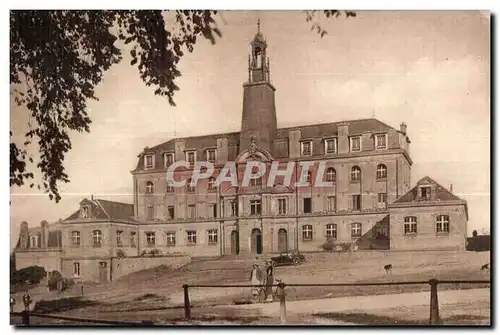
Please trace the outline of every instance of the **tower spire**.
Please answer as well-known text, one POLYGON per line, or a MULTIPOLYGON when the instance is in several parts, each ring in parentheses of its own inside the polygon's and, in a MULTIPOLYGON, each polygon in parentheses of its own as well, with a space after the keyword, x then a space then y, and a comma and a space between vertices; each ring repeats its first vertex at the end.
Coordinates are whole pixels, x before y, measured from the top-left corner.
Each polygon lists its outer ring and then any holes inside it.
POLYGON ((258 30, 258 34, 260 34, 260 18, 258 18, 257 26, 258 30))

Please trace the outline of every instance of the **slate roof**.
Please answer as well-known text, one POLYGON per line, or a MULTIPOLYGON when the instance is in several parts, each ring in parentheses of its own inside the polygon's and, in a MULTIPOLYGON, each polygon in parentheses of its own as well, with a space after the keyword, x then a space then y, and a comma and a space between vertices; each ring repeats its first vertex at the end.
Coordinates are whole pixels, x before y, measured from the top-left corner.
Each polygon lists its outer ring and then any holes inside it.
MULTIPOLYGON (((134 214, 133 205, 131 204, 124 203, 100 199, 89 200, 85 198, 79 204, 89 204, 92 206, 91 211, 91 218, 100 219, 107 219, 111 220, 115 219, 120 220, 133 220, 134 214)), ((79 219, 80 217, 80 209, 77 210, 64 221, 79 219)))
POLYGON ((447 189, 428 176, 426 176, 417 182, 417 185, 404 195, 395 201, 394 203, 409 203, 413 202, 417 200, 418 192, 418 186, 424 184, 431 184, 435 185, 435 201, 460 201, 463 200, 453 194, 447 189))

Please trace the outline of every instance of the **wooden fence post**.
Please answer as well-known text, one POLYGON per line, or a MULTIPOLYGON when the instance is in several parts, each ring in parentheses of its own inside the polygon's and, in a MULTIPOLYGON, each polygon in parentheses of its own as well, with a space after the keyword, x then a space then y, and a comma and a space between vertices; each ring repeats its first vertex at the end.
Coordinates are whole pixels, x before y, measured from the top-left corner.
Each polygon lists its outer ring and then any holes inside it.
POLYGON ((185 318, 187 319, 191 319, 191 313, 189 297, 188 286, 189 285, 185 284, 183 285, 184 295, 184 304, 185 318))
POLYGON ((437 287, 438 285, 438 280, 436 279, 431 279, 429 280, 430 288, 430 316, 429 323, 432 325, 437 325, 441 323, 439 315, 438 291, 437 287))
POLYGON ((81 288, 81 296, 84 296, 84 287, 82 283, 81 288))
POLYGON ((278 285, 277 295, 278 295, 280 302, 280 318, 281 324, 286 324, 286 307, 285 294, 284 287, 285 289, 285 284, 282 282, 281 281, 278 285))

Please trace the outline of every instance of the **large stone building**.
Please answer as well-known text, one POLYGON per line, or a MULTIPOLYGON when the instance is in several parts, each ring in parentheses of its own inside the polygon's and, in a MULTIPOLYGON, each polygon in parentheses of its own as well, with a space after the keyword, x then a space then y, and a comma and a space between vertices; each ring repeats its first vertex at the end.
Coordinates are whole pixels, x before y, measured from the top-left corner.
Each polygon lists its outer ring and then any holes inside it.
MULTIPOLYGON (((466 203, 428 177, 421 180, 415 188, 411 188, 410 140, 404 122, 396 129, 376 119, 365 119, 283 128, 278 128, 275 107, 275 88, 271 82, 270 60, 267 56, 267 44, 259 30, 251 44, 247 82, 243 84, 243 112, 240 132, 172 139, 139 153, 137 166, 133 171, 133 205, 104 202, 100 200, 84 200, 76 213, 60 223, 63 253, 61 267, 64 272, 81 272, 80 268, 69 269, 76 263, 93 262, 91 273, 95 273, 99 267, 109 267, 109 259, 116 257, 118 248, 130 256, 159 252, 163 254, 182 253, 197 256, 211 256, 248 253, 275 253, 289 250, 316 251, 327 241, 352 245, 354 249, 392 249, 396 250, 465 249, 467 214, 466 203), (190 180, 197 162, 206 161, 213 163, 215 171, 213 177, 199 180, 195 186, 175 187, 167 182, 167 169, 179 161, 188 161, 188 166, 175 168, 174 180, 190 180), (260 178, 251 179, 248 186, 241 186, 247 163, 255 161, 265 164, 268 172, 260 178), (238 187, 229 182, 216 183, 216 178, 228 162, 235 162, 238 187), (267 184, 273 161, 280 170, 286 170, 292 161, 291 182, 281 175, 273 184, 267 184), (312 183, 308 186, 295 186, 301 176, 312 183), (328 187, 315 187, 315 180, 333 183, 328 187)), ((109 276, 108 272, 92 277, 109 276)))

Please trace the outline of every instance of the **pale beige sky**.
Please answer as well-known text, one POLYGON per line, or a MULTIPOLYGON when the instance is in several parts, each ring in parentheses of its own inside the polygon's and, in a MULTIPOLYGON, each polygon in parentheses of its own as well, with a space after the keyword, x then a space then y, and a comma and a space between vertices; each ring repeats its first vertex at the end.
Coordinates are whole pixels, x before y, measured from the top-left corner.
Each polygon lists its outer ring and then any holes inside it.
MULTIPOLYGON (((193 54, 187 54, 181 61, 182 78, 177 81, 181 89, 175 96, 177 107, 171 107, 166 100, 153 95, 153 89, 144 86, 136 69, 130 67, 128 58, 110 70, 96 91, 100 101, 89 103, 89 114, 93 121, 90 134, 72 134, 73 147, 65 162, 71 183, 61 186, 63 199, 58 205, 50 201, 47 196, 27 187, 11 189, 12 195, 11 216, 12 240, 17 238, 19 224, 24 219, 31 225, 38 225, 41 220, 53 221, 70 215, 78 206, 80 200, 93 194, 103 198, 132 202, 132 177, 130 172, 136 165, 137 154, 146 146, 153 146, 174 137, 233 131, 239 131, 242 107, 242 83, 246 80, 249 43, 255 34, 257 18, 261 18, 261 29, 269 44, 268 49, 271 65, 271 78, 276 88, 276 104, 279 127, 362 118, 375 117, 397 128, 402 121, 406 122, 411 140, 412 174, 413 184, 427 174, 447 188, 452 183, 454 192, 469 203, 469 234, 473 229, 490 228, 490 27, 489 18, 477 12, 375 12, 359 12, 356 18, 322 21, 329 34, 322 39, 311 30, 302 12, 294 11, 259 12, 225 11, 218 20, 224 37, 214 46, 205 41, 198 43, 193 54)), ((22 110, 12 109, 12 128, 15 134, 24 133, 26 124, 26 115, 22 110)))

